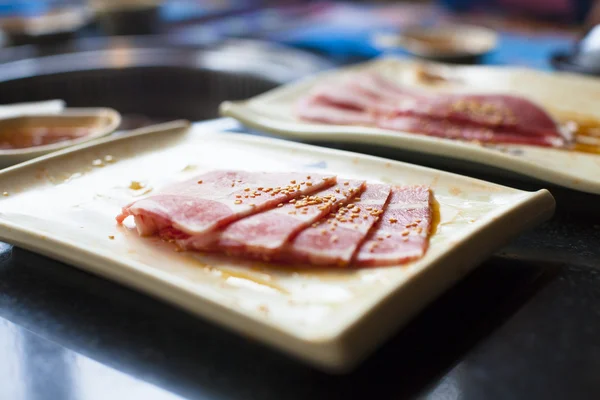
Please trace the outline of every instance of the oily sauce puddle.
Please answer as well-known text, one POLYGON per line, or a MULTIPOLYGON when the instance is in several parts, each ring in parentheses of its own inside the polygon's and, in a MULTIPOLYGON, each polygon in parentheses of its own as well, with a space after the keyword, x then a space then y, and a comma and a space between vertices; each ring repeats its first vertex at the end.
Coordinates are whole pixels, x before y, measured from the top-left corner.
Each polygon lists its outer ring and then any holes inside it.
POLYGON ((23 149, 47 145, 78 139, 92 134, 92 129, 84 127, 40 127, 24 127, 12 129, 4 129, 0 131, 0 150, 10 150, 23 149))
POLYGON ((592 117, 576 113, 568 113, 562 112, 559 119, 563 127, 573 134, 575 142, 569 150, 593 154, 600 154, 600 120, 592 117))

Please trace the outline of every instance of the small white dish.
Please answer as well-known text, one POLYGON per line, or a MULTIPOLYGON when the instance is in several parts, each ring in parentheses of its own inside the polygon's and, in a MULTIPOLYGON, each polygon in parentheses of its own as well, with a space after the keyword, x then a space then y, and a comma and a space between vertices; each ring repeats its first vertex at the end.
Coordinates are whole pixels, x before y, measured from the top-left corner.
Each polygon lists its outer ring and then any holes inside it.
POLYGON ((548 191, 526 192, 449 173, 374 157, 249 135, 211 132, 199 126, 190 130, 186 124, 177 123, 144 130, 127 136, 108 138, 61 151, 0 172, 0 239, 65 262, 152 295, 244 335, 252 337, 323 369, 338 372, 349 371, 419 311, 487 257, 521 232, 549 218, 554 211, 555 201, 548 191), (436 212, 439 217, 429 250, 421 260, 402 266, 356 270, 306 270, 277 267, 228 257, 176 252, 172 245, 158 239, 138 237, 137 231, 116 225, 115 218, 122 206, 174 180, 185 179, 207 170, 218 168, 282 171, 318 171, 393 184, 429 184, 439 205, 436 212))
POLYGON ((121 115, 116 110, 105 108, 84 109, 70 108, 58 113, 39 114, 31 110, 20 115, 6 118, 0 118, 0 142, 13 140, 17 142, 21 142, 13 131, 18 130, 24 131, 38 129, 84 129, 88 131, 84 136, 49 144, 18 148, 4 149, 0 148, 0 168, 5 167, 19 163, 59 150, 108 135, 115 131, 121 123, 121 115), (13 139, 5 139, 8 137, 13 139))
POLYGON ((496 47, 498 39, 496 32, 487 28, 469 25, 445 25, 433 27, 422 27, 418 26, 406 28, 400 33, 375 33, 372 40, 375 46, 385 51, 392 51, 400 48, 417 57, 446 62, 474 62, 480 57, 490 52, 496 47))

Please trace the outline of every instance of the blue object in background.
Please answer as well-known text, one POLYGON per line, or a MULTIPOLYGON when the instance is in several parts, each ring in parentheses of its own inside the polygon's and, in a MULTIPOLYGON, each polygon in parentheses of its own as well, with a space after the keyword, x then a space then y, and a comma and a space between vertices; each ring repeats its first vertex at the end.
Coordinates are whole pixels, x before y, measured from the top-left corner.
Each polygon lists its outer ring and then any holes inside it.
POLYGON ((5 0, 0 2, 0 16, 33 16, 45 13, 49 10, 51 1, 35 0, 11 0, 9 1, 5 0))
MULTIPOLYGON (((442 5, 447 9, 454 12, 491 11, 506 11, 503 6, 502 2, 497 0, 437 0, 438 4, 442 5)), ((565 22, 578 23, 582 23, 591 9, 595 0, 567 0, 570 4, 570 11, 568 14, 554 15, 553 19, 565 22)), ((546 17, 543 7, 537 12, 530 11, 531 7, 527 7, 527 0, 520 0, 520 10, 527 10, 530 16, 546 17)))

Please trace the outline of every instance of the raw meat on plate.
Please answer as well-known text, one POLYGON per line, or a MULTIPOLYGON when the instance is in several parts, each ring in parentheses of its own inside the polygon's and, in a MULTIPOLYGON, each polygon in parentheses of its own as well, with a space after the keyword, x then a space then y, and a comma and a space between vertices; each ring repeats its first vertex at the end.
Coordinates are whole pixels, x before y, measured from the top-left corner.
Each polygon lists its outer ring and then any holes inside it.
POLYGON ((377 222, 387 203, 390 193, 390 186, 381 184, 367 184, 366 188, 360 197, 347 206, 341 208, 335 213, 304 230, 292 241, 286 253, 286 260, 296 263, 304 263, 320 266, 348 266, 351 262, 355 253, 366 237, 373 225, 377 222))
POLYGON ((157 193, 127 205, 117 217, 117 221, 121 223, 130 215, 134 216, 137 229, 140 235, 151 235, 163 230, 175 230, 175 233, 191 235, 198 242, 214 240, 212 233, 219 228, 246 216, 274 207, 278 204, 304 194, 309 194, 336 183, 336 177, 332 175, 313 174, 309 180, 306 173, 296 173, 229 171, 218 170, 209 172, 183 182, 174 184, 157 193))
POLYGON ((345 80, 316 87, 309 95, 299 100, 295 113, 300 119, 330 124, 376 126, 384 129, 417 133, 433 136, 493 143, 507 143, 557 147, 564 146, 570 139, 546 111, 531 101, 520 97, 503 94, 462 94, 426 92, 400 86, 371 71, 348 76, 345 80))
POLYGON ((355 259, 355 265, 359 267, 399 265, 408 261, 421 258, 427 250, 432 222, 432 196, 428 187, 423 186, 409 187, 393 188, 390 200, 375 229, 369 236, 368 240, 362 245, 355 259))
POLYGON ((244 218, 225 227, 219 234, 219 240, 216 246, 222 251, 237 255, 244 255, 265 260, 276 259, 283 249, 293 237, 305 228, 314 223, 340 206, 348 203, 364 189, 365 181, 355 180, 344 180, 338 179, 337 184, 329 188, 316 193, 291 200, 267 211, 244 218))

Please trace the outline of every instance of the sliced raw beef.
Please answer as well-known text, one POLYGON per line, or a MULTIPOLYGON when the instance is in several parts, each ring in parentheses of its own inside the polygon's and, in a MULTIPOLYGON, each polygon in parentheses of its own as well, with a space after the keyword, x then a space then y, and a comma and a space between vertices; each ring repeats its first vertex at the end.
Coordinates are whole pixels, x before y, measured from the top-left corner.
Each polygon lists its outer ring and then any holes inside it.
POLYGON ((305 120, 327 124, 346 125, 374 125, 376 122, 375 116, 366 111, 348 108, 326 102, 321 99, 313 98, 307 98, 301 100, 297 105, 295 111, 297 117, 305 120))
POLYGON ((409 132, 431 136, 453 139, 459 139, 487 143, 495 143, 518 144, 535 145, 544 147, 559 146, 563 143, 562 139, 558 139, 554 136, 534 135, 526 135, 520 134, 505 128, 489 128, 484 126, 454 122, 447 120, 430 119, 421 117, 397 116, 392 118, 380 119, 378 122, 378 127, 391 130, 409 132))
POLYGON ((369 231, 379 218, 384 209, 390 194, 390 186, 381 184, 367 184, 365 191, 354 201, 346 206, 342 207, 335 213, 302 231, 289 245, 285 257, 287 261, 295 263, 306 263, 319 266, 345 266, 349 265, 355 253, 367 236, 369 231))
POLYGON ((420 98, 411 104, 403 102, 391 113, 386 109, 388 116, 417 116, 470 124, 493 128, 504 128, 528 136, 544 136, 563 139, 558 130, 558 126, 546 112, 530 101, 519 97, 504 95, 439 95, 420 98))
POLYGON ((365 182, 356 180, 338 180, 337 184, 332 187, 316 193, 288 201, 273 209, 244 218, 229 225, 220 233, 220 238, 217 245, 219 250, 232 254, 248 256, 265 260, 276 258, 286 244, 301 230, 314 223, 340 206, 353 200, 356 195, 364 189, 365 182))
POLYGON ((354 74, 343 81, 316 88, 310 95, 300 100, 296 113, 301 119, 325 123, 336 124, 377 126, 385 129, 402 130, 448 138, 472 140, 495 143, 515 143, 548 146, 563 146, 567 138, 549 114, 536 104, 524 98, 502 94, 480 95, 437 93, 418 91, 397 85, 372 72, 354 74), (452 129, 452 133, 442 132, 446 129, 452 129))
POLYGON ((432 196, 429 188, 422 186, 405 187, 393 188, 390 200, 375 229, 369 234, 369 238, 361 247, 355 259, 355 265, 359 267, 398 265, 422 257, 427 249, 432 220, 432 196))
POLYGON ((123 209, 117 220, 120 224, 128 215, 134 215, 139 235, 151 235, 161 230, 170 229, 194 236, 198 240, 205 238, 209 240, 210 233, 227 224, 246 216, 274 207, 278 204, 304 194, 309 194, 332 185, 336 182, 336 176, 313 174, 309 180, 306 173, 282 173, 231 171, 218 170, 209 172, 186 181, 172 185, 155 194, 134 202, 123 209))

